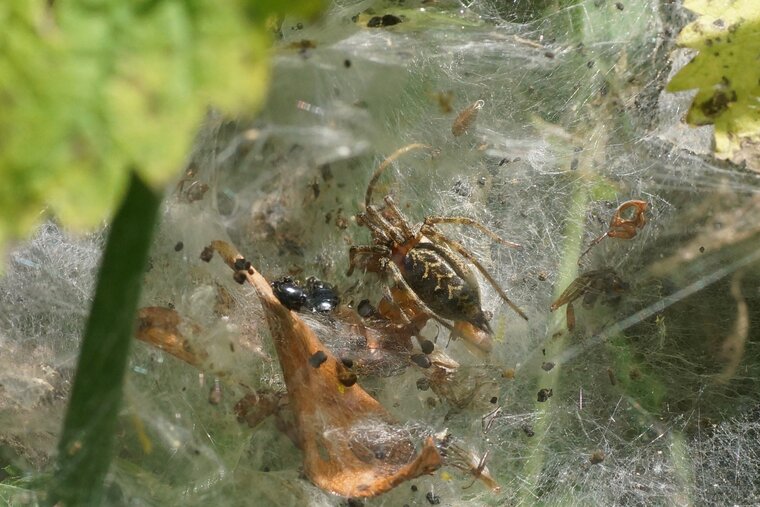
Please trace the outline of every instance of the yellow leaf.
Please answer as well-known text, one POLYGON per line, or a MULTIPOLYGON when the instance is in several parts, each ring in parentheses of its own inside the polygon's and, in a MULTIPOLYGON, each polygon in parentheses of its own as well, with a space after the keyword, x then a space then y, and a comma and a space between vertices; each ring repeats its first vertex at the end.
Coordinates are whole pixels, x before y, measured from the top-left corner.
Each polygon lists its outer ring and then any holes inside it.
POLYGON ((686 118, 687 123, 697 126, 713 124, 715 128, 715 154, 720 158, 747 163, 748 167, 760 171, 760 2, 756 0, 692 0, 685 2, 685 6, 701 15, 698 19, 685 27, 679 36, 678 41, 680 45, 698 50, 697 56, 674 76, 668 86, 668 91, 673 92, 698 89, 686 118))

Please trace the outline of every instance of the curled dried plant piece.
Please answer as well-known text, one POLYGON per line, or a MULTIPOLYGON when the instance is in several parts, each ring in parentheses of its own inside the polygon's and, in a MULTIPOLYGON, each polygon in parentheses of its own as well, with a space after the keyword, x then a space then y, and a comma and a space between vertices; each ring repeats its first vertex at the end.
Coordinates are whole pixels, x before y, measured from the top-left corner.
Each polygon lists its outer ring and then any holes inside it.
MULTIPOLYGON (((205 351, 194 351, 188 341, 179 330, 182 320, 178 313, 173 309, 162 307, 147 307, 139 309, 138 314, 136 336, 139 340, 146 342, 196 367, 201 367, 208 355, 205 351)), ((190 329, 195 333, 199 333, 200 329, 197 325, 189 324, 190 329)))
POLYGON ((480 457, 472 451, 466 450, 455 443, 452 434, 447 430, 445 430, 435 436, 441 453, 444 457, 444 464, 458 469, 472 476, 474 480, 468 485, 463 487, 463 489, 468 489, 473 486, 475 482, 479 480, 494 492, 497 493, 501 490, 500 486, 491 475, 486 464, 489 454, 488 450, 480 457))
POLYGON ((567 304, 566 314, 568 331, 573 331, 575 324, 575 316, 573 302, 583 296, 583 303, 587 306, 592 306, 600 295, 614 298, 619 296, 628 288, 628 284, 621 279, 612 269, 606 268, 587 272, 579 276, 566 288, 555 302, 549 308, 553 311, 567 304))
POLYGON ((615 211, 611 220, 608 231, 603 234, 592 241, 588 248, 580 255, 578 262, 579 266, 581 260, 593 247, 599 243, 606 237, 625 239, 631 239, 635 237, 638 231, 643 228, 646 223, 645 211, 647 210, 649 204, 645 201, 637 200, 630 200, 621 204, 615 211))
MULTIPOLYGON (((317 486, 338 495, 355 498, 374 496, 389 490, 405 481, 437 470, 442 464, 441 457, 431 437, 424 443, 418 455, 414 453, 415 446, 410 436, 381 405, 357 384, 346 386, 340 379, 347 369, 343 362, 326 349, 309 326, 295 313, 283 306, 273 293, 270 285, 257 270, 245 271, 246 278, 256 289, 272 335, 293 411, 300 445, 304 453, 304 470, 307 477, 317 486), (319 351, 324 351, 327 358, 318 368, 309 367, 309 358, 319 351)), ((242 257, 230 244, 215 240, 211 245, 232 269, 242 257)))

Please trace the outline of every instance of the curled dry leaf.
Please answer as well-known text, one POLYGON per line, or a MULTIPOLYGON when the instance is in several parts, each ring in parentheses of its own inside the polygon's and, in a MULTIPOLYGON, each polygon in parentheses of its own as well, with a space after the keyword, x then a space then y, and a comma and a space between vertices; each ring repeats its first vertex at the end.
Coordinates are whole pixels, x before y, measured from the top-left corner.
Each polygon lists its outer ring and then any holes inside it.
POLYGON ((611 220, 608 231, 603 234, 592 241, 588 248, 580 255, 578 262, 579 266, 581 260, 593 247, 599 243, 606 237, 622 239, 633 239, 637 234, 638 230, 642 229, 646 223, 646 219, 645 212, 649 205, 646 201, 636 200, 630 200, 621 204, 615 211, 611 220))
MULTIPOLYGON (((431 437, 424 443, 419 454, 415 455, 415 447, 409 434, 381 405, 357 384, 347 387, 338 380, 347 367, 324 346, 315 334, 296 313, 285 308, 274 295, 269 284, 257 270, 244 271, 247 279, 255 288, 263 307, 282 369, 296 423, 300 445, 304 453, 304 470, 307 477, 320 488, 345 497, 371 497, 389 490, 407 480, 433 472, 441 466, 442 459, 431 437), (318 368, 309 367, 308 360, 319 351, 323 351, 328 359, 318 368)), ((212 246, 232 269, 242 256, 230 245, 216 240, 212 246)))

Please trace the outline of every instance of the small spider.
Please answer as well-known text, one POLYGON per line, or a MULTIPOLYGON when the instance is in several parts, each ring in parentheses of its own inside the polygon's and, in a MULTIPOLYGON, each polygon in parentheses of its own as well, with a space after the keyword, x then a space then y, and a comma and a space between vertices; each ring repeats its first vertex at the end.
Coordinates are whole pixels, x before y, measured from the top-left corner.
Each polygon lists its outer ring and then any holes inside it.
POLYGON ((481 306, 479 286, 476 278, 467 263, 475 267, 494 288, 503 300, 523 318, 527 320, 525 313, 513 303, 492 276, 470 251, 461 244, 441 233, 435 224, 456 224, 473 226, 497 242, 514 248, 521 245, 504 240, 474 219, 463 217, 428 216, 415 232, 389 194, 384 199, 384 206, 379 207, 372 204, 372 193, 379 178, 395 159, 412 150, 429 148, 421 144, 411 144, 396 151, 381 163, 370 180, 365 195, 365 211, 356 216, 357 223, 371 230, 372 244, 365 246, 352 246, 349 253, 349 276, 357 266, 369 271, 391 276, 398 288, 425 313, 452 331, 453 336, 463 335, 462 329, 474 328, 490 336, 492 329, 481 306))
POLYGON ((583 296, 583 305, 589 307, 593 306, 600 294, 612 299, 618 297, 628 288, 628 284, 623 281, 612 269, 605 268, 586 272, 578 277, 564 290, 560 296, 550 307, 550 311, 554 311, 563 305, 567 305, 566 313, 567 329, 572 332, 575 326, 575 318, 573 302, 583 296))

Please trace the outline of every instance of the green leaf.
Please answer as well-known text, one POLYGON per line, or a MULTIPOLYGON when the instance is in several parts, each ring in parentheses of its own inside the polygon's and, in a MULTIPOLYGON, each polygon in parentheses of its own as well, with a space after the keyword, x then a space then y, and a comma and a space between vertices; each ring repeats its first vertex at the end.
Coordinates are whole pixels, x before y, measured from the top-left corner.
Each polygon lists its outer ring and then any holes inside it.
POLYGON ((102 492, 103 480, 111 462, 113 451, 113 435, 122 396, 122 385, 134 329, 138 299, 161 196, 145 185, 137 175, 133 173, 127 195, 113 222, 100 270, 96 291, 85 333, 72 392, 60 441, 57 467, 50 491, 50 504, 60 502, 66 506, 99 505, 102 492))
POLYGON ((738 162, 745 161, 751 168, 760 171, 760 3, 755 0, 689 0, 684 5, 702 16, 685 27, 679 36, 679 44, 699 50, 699 54, 673 77, 667 88, 673 92, 697 88, 698 92, 693 101, 686 120, 694 126, 713 124, 715 128, 715 152, 718 157, 738 162))
POLYGON ((210 105, 235 115, 254 111, 264 98, 269 77, 270 31, 265 27, 270 16, 292 13, 309 17, 323 8, 323 0, 300 0, 291 2, 242 0, 149 0, 124 2, 115 0, 70 0, 59 2, 36 0, 8 0, 0 3, 0 138, 0 202, 0 254, 7 240, 27 235, 45 209, 71 228, 84 229, 101 223, 124 194, 130 169, 136 166, 143 179, 157 189, 180 171, 195 130, 210 105))

